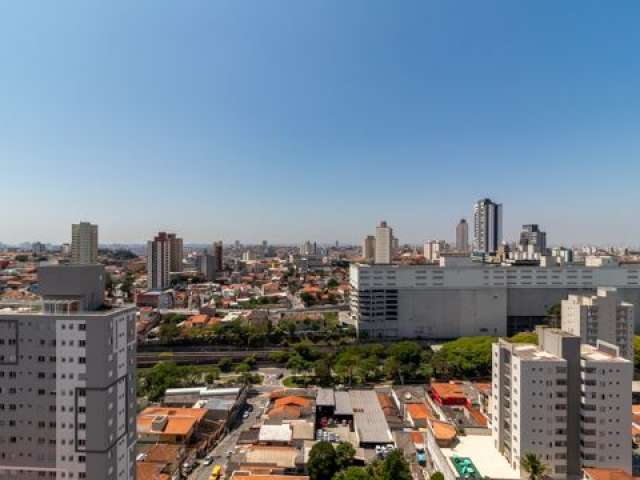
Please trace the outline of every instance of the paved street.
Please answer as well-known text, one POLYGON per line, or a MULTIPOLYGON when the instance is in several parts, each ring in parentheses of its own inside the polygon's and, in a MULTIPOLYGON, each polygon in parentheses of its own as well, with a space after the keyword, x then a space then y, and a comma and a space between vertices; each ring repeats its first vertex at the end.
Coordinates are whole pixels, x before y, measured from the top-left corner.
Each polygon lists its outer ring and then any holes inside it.
POLYGON ((248 399, 248 403, 254 407, 250 415, 247 419, 242 419, 242 422, 219 442, 215 448, 209 453, 213 455, 214 459, 212 464, 208 466, 200 465, 189 477, 190 480, 208 480, 210 476, 212 469, 215 464, 221 464, 223 467, 223 475, 226 474, 228 459, 227 454, 234 451, 241 432, 247 430, 254 424, 261 414, 268 401, 267 396, 263 394, 259 396, 248 399))
POLYGON ((282 380, 292 373, 286 369, 282 368, 258 368, 259 373, 263 375, 264 378, 263 383, 255 388, 260 392, 269 392, 283 387, 282 380))

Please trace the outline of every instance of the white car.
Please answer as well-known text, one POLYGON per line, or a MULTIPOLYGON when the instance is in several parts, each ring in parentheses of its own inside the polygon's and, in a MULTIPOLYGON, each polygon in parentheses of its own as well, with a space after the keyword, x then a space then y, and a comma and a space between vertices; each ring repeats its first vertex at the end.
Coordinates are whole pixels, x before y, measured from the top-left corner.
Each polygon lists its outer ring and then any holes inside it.
POLYGON ((206 467, 207 466, 212 464, 214 459, 213 456, 209 455, 207 455, 204 459, 203 463, 206 467))

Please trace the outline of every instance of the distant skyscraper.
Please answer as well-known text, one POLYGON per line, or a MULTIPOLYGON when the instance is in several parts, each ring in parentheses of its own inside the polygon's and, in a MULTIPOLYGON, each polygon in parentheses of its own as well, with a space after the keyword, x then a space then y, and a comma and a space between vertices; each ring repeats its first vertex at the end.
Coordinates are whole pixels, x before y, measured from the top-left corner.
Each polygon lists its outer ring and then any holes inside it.
POLYGON ((439 259, 441 254, 446 251, 446 242, 442 240, 432 240, 424 243, 424 256, 426 260, 431 261, 435 261, 439 259))
POLYGON ((251 261, 255 261, 257 258, 255 251, 251 250, 247 250, 243 253, 242 257, 242 261, 247 262, 251 261))
POLYGON ((204 278, 209 281, 213 281, 216 277, 217 272, 216 265, 216 257, 206 252, 197 258, 197 265, 204 278))
POLYGON ((457 252, 462 253, 468 253, 469 251, 468 228, 468 224, 464 218, 461 219, 456 228, 456 248, 457 252))
POLYGON ((135 479, 136 441, 136 387, 135 364, 136 340, 136 309, 132 306, 103 307, 106 273, 102 265, 50 265, 39 267, 38 274, 42 303, 36 308, 6 309, 0 312, 1 363, 0 388, 0 453, 0 477, 24 480, 48 479, 131 480, 135 479))
POLYGON ((170 272, 183 272, 183 264, 182 262, 184 253, 183 242, 182 238, 178 238, 174 233, 167 234, 169 240, 170 256, 170 264, 169 266, 170 272))
POLYGON ((299 251, 299 252, 301 256, 310 256, 317 255, 317 245, 314 241, 314 244, 307 240, 300 246, 299 251))
POLYGON ((495 254, 502 241, 502 205, 494 203, 490 199, 486 198, 477 202, 474 207, 474 247, 477 251, 489 254, 495 254))
POLYGON ((171 244, 169 236, 166 232, 160 232, 155 238, 147 243, 147 285, 149 289, 158 290, 163 290, 169 287, 170 283, 170 266, 172 265, 171 256, 171 244))
POLYGON ((218 272, 222 271, 223 267, 223 242, 221 241, 217 241, 213 243, 213 254, 215 258, 216 268, 218 272))
POLYGON ((32 252, 35 256, 36 255, 42 254, 46 252, 46 246, 42 243, 38 241, 32 244, 32 252))
POLYGON ((98 226, 87 222, 80 222, 82 223, 72 225, 72 264, 96 264, 98 253, 98 226))
POLYGON ((521 250, 525 252, 529 251, 532 253, 538 253, 543 254, 547 251, 546 242, 546 233, 540 230, 538 224, 529 224, 527 225, 523 225, 520 237, 519 245, 521 250))
POLYGON ((375 247, 376 239, 374 235, 369 235, 364 238, 362 246, 362 256, 365 261, 373 261, 375 258, 375 247))
POLYGON ((388 226, 386 221, 381 221, 379 226, 376 227, 375 244, 375 264, 390 264, 392 260, 393 236, 393 232, 392 228, 388 226))

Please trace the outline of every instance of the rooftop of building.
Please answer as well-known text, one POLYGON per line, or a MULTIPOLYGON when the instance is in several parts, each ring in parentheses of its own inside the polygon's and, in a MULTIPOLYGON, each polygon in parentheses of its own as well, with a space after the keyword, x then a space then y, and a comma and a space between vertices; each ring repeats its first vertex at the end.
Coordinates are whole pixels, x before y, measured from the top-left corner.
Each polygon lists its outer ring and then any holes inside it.
POLYGON ((564 359, 541 349, 537 346, 532 344, 519 344, 513 346, 513 354, 519 358, 525 360, 548 361, 565 361, 564 359))
POLYGON ((97 316, 112 315, 131 310, 136 308, 134 304, 112 305, 103 305, 101 308, 93 310, 82 310, 74 309, 74 305, 77 305, 78 300, 56 300, 46 299, 48 300, 27 301, 23 302, 17 301, 0 301, 0 316, 39 316, 56 317, 54 316, 67 317, 73 316, 82 317, 90 317, 97 316))
POLYGON ((455 445, 449 448, 441 448, 442 454, 447 458, 449 465, 453 472, 457 472, 452 459, 456 457, 469 458, 473 463, 477 469, 479 475, 484 478, 498 478, 504 480, 518 480, 521 478, 519 472, 511 467, 511 466, 504 456, 494 447, 494 441, 491 435, 460 435, 455 445))
POLYGON ((312 400, 300 396, 290 395, 288 396, 277 399, 274 403, 275 407, 280 407, 294 405, 304 408, 310 407, 312 404, 312 400))
POLYGON ((429 421, 429 427, 433 433, 435 439, 439 442, 450 442, 454 440, 457 436, 457 430, 455 426, 450 424, 450 423, 434 419, 429 421))
POLYGON ((200 422, 206 415, 208 409, 188 408, 175 408, 149 407, 142 411, 137 418, 137 427, 138 433, 165 435, 187 435, 192 431, 196 424, 200 422), (160 421, 165 418, 167 421, 160 421), (157 424, 161 428, 156 428, 157 424))
POLYGON ((138 461, 159 463, 170 464, 176 462, 184 448, 182 445, 159 443, 154 444, 138 444, 137 448, 141 455, 138 456, 138 461))
POLYGON ((632 363, 623 357, 614 354, 597 347, 591 345, 583 344, 581 346, 581 359, 593 362, 605 362, 609 363, 611 362, 624 364, 625 363, 632 363))
POLYGON ((279 424, 277 425, 262 425, 259 432, 258 440, 261 442, 283 442, 287 443, 291 442, 293 433, 290 424, 279 424))
POLYGON ((136 462, 136 476, 137 480, 170 480, 171 476, 163 472, 165 465, 161 463, 145 462, 136 462))
POLYGON ((378 401, 376 392, 373 390, 350 390, 349 395, 353 410, 354 422, 354 426, 361 443, 384 444, 392 442, 392 437, 383 411, 378 401))
POLYGON ((298 459, 302 457, 301 453, 297 448, 286 446, 273 446, 253 445, 246 450, 245 455, 245 463, 267 465, 272 465, 283 468, 295 468, 298 459))
POLYGON ((255 474, 250 472, 240 471, 236 470, 232 475, 231 479, 233 480, 237 479, 246 480, 309 480, 308 476, 289 475, 269 474, 255 474))
POLYGON ((430 385, 432 392, 437 394, 440 398, 445 399, 453 399, 466 400, 467 396, 464 390, 460 384, 452 382, 448 383, 442 383, 434 382, 430 385))
MULTIPOLYGON (((532 269, 561 271, 568 270, 586 270, 590 271, 595 269, 599 270, 610 269, 638 269, 638 263, 607 263, 586 265, 583 263, 569 263, 555 264, 548 266, 539 265, 537 260, 532 260, 521 263, 506 264, 502 263, 485 263, 478 261, 469 262, 461 265, 457 264, 442 266, 437 263, 401 263, 379 264, 367 262, 354 262, 350 265, 355 268, 366 269, 431 269, 436 270, 459 269, 476 269, 480 268, 489 269, 501 269, 509 271, 523 269, 528 270, 532 269)), ((449 257, 456 258, 449 255, 449 257)))
POLYGON ((353 409, 350 397, 349 392, 343 391, 335 391, 335 409, 334 414, 340 416, 349 416, 353 415, 353 409))
POLYGON ((317 392, 316 401, 316 405, 319 407, 334 407, 336 402, 335 399, 334 390, 330 388, 319 388, 317 392))
POLYGON ((631 474, 621 469, 595 468, 583 468, 584 477, 589 480, 630 480, 633 478, 631 474))
POLYGON ((411 403, 406 405, 406 410, 413 420, 426 420, 433 417, 433 414, 427 405, 422 403, 411 403))

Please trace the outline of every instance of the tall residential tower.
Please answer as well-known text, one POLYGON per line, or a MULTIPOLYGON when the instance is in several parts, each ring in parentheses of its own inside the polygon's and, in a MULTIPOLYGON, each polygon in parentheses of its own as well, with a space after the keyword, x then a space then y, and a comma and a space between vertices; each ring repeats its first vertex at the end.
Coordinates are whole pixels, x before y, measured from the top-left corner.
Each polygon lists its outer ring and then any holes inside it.
POLYGON ((375 264, 390 264, 393 257, 393 232, 392 228, 388 226, 386 221, 381 221, 379 226, 376 227, 375 242, 375 264))
POLYGON ((580 338, 557 329, 537 327, 538 345, 514 344, 501 340, 493 345, 492 392, 492 433, 496 448, 508 459, 514 469, 520 469, 522 460, 526 454, 535 454, 547 466, 549 476, 556 479, 580 478, 581 468, 619 468, 631 475, 631 386, 633 375, 633 363, 619 355, 619 349, 613 345, 600 341, 594 346, 581 344, 580 338))
POLYGON ((520 237, 519 246, 522 251, 532 254, 545 254, 547 250, 546 241, 546 232, 540 230, 539 226, 536 224, 529 224, 527 225, 523 225, 520 237))
POLYGON ((170 255, 170 259, 169 272, 183 272, 183 257, 184 251, 182 238, 178 238, 175 233, 168 233, 167 235, 169 243, 170 255))
POLYGON ((98 249, 98 226, 87 222, 79 222, 81 223, 72 225, 72 263, 80 265, 88 265, 97 263, 98 249))
POLYGON ((368 235, 363 239, 362 248, 362 257, 365 262, 372 262, 375 258, 375 250, 376 238, 372 235, 368 235))
POLYGON ((460 221, 456 227, 456 251, 459 253, 469 253, 468 224, 464 218, 460 220, 460 221))
POLYGON ((474 247, 476 251, 487 254, 492 255, 496 253, 502 241, 502 205, 495 203, 488 198, 477 201, 474 207, 474 247))
POLYGON ((220 272, 223 270, 223 241, 214 241, 213 244, 213 254, 215 258, 215 266, 217 271, 220 272))
POLYGON ((96 265, 40 266, 38 273, 42 302, 0 310, 0 424, 0 476, 26 480, 52 479, 131 480, 135 479, 136 405, 136 311, 134 306, 107 308, 103 305, 105 282, 104 266, 96 265))
POLYGON ((579 337, 584 344, 596 345, 599 339, 616 345, 620 350, 620 355, 632 361, 634 357, 634 304, 622 301, 616 288, 597 288, 597 295, 569 295, 567 300, 563 300, 561 304, 561 326, 563 330, 579 337))
POLYGON ((170 281, 171 251, 172 250, 168 235, 164 232, 160 232, 155 238, 147 243, 147 288, 154 290, 163 290, 169 287, 170 281))

